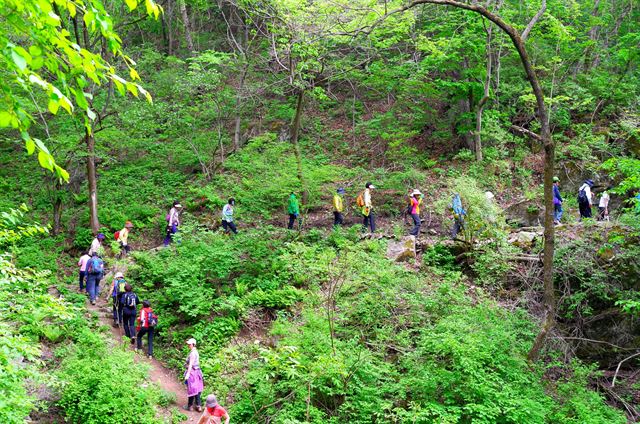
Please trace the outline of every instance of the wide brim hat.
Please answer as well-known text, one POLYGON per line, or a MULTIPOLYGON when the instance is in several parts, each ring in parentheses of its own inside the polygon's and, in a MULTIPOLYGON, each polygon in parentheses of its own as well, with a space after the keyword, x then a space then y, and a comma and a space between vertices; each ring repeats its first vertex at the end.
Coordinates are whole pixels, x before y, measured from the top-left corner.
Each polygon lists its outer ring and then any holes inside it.
POLYGON ((126 221, 125 226, 125 228, 132 228, 134 227, 131 221, 126 221))
POLYGON ((197 341, 193 338, 191 338, 186 341, 186 344, 191 345, 195 345, 193 346, 197 345, 197 341))
POLYGON ((102 233, 98 233, 100 234, 97 234, 96 238, 99 239, 104 239, 105 237, 106 236, 102 233))
POLYGON ((338 188, 337 191, 338 194, 345 194, 346 192, 347 191, 343 188, 338 188))
POLYGON ((411 196, 419 195, 423 195, 422 194, 418 189, 414 189, 412 193, 411 192, 411 196))
POLYGON ((122 272, 118 272, 116 273, 114 278, 124 278, 124 276, 122 272))
POLYGON ((588 180, 585 181, 585 183, 591 187, 595 184, 594 183, 593 180, 588 179, 588 180))

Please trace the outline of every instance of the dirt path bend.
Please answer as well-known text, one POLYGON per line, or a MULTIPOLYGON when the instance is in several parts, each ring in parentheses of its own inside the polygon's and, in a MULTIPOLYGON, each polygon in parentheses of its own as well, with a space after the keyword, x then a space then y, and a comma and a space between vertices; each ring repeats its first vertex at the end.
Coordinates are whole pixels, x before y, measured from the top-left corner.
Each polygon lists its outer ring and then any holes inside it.
MULTIPOLYGON (((187 416, 187 420, 181 422, 192 423, 196 423, 202 414, 194 411, 184 411, 183 406, 187 404, 186 387, 173 372, 165 367, 158 361, 154 358, 150 359, 145 355, 140 354, 135 356, 135 362, 140 362, 147 363, 150 367, 149 376, 150 380, 166 391, 176 394, 176 403, 171 407, 176 407, 181 413, 187 416)), ((111 274, 107 274, 101 282, 101 287, 102 293, 96 300, 96 305, 92 305, 87 301, 87 306, 88 310, 96 312, 101 323, 111 329, 111 333, 113 337, 113 345, 124 343, 133 351, 135 345, 122 341, 123 334, 119 328, 113 327, 112 308, 107 292, 107 288, 111 281, 111 274)), ((165 411, 166 416, 170 418, 171 414, 171 410, 165 411)), ((143 340, 145 350, 146 348, 146 336, 143 340)))

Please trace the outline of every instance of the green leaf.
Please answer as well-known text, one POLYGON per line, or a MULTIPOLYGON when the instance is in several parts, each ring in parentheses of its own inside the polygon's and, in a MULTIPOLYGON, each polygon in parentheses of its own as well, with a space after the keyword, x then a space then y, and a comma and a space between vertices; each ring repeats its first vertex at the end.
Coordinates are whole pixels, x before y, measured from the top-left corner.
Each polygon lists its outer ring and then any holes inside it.
POLYGON ((55 100, 51 98, 48 103, 48 109, 52 114, 56 115, 59 109, 60 105, 58 100, 55 100))
POLYGON ((0 114, 0 127, 6 127, 10 126, 12 121, 14 118, 12 114, 10 112, 6 111, 1 111, 0 114))
POLYGON ((125 0, 127 5, 131 11, 135 9, 136 8, 138 3, 137 0, 125 0))
POLYGON ((94 120, 96 119, 96 114, 89 108, 87 108, 86 111, 88 118, 93 121, 94 120))
POLYGON ((17 49, 13 49, 11 52, 12 59, 14 63, 18 68, 19 70, 23 70, 27 68, 27 63, 26 59, 17 52, 17 49))
POLYGON ((34 141, 30 138, 25 141, 25 145, 28 155, 32 155, 34 153, 35 149, 36 146, 34 141))
POLYGON ((53 157, 48 153, 41 150, 38 153, 38 160, 40 164, 40 166, 50 171, 53 171, 54 163, 53 157))

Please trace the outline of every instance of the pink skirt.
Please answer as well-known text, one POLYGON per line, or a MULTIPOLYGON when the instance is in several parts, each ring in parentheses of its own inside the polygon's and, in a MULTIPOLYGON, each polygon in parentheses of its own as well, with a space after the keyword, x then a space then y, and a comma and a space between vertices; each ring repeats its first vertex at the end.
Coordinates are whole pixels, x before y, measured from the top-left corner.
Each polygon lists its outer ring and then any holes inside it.
POLYGON ((203 375, 201 369, 193 369, 190 374, 189 379, 187 379, 187 396, 195 396, 203 391, 203 375))

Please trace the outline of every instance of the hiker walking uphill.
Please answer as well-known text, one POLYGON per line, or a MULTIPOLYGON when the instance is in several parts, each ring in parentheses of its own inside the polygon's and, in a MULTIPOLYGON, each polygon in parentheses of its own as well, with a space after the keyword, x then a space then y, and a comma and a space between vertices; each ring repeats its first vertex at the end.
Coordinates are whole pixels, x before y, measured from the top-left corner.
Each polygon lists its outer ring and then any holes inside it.
POLYGON ((451 206, 454 223, 452 228, 451 235, 452 239, 455 239, 460 231, 464 229, 465 222, 466 210, 463 208, 461 199, 459 194, 455 193, 453 197, 451 206))
POLYGON ((104 262, 99 256, 97 252, 93 252, 91 259, 87 262, 87 290, 89 294, 91 304, 95 306, 95 300, 99 292, 99 283, 103 277, 104 269, 104 262))
POLYGON ((227 412, 223 407, 218 404, 216 396, 213 393, 207 396, 205 404, 205 410, 203 414, 199 420, 197 424, 207 424, 211 423, 220 424, 223 417, 225 419, 224 424, 229 424, 230 418, 227 412))
POLYGON ((375 189, 375 186, 368 182, 365 185, 365 189, 363 193, 356 199, 357 206, 361 207, 361 212, 363 216, 363 229, 366 231, 368 227, 372 233, 375 232, 375 218, 371 194, 371 190, 375 189))
POLYGON ((136 334, 135 325, 137 314, 137 306, 140 302, 139 298, 133 291, 131 285, 127 283, 124 288, 126 292, 121 296, 122 314, 122 321, 126 338, 130 338, 131 344, 134 344, 136 340, 135 336, 136 334))
POLYGON ((157 318, 150 306, 150 302, 144 299, 143 303, 143 307, 140 311, 138 318, 137 335, 137 350, 142 351, 142 338, 146 333, 148 346, 147 352, 148 358, 152 358, 153 354, 153 342, 155 326, 157 325, 157 318))
POLYGON ((594 184, 592 180, 585 180, 584 184, 579 188, 578 197, 578 202, 580 214, 580 219, 592 217, 592 194, 591 189, 594 184))
POLYGON ((419 190, 415 189, 411 194, 410 200, 411 206, 410 214, 412 218, 414 223, 414 227, 409 234, 417 237, 420 232, 421 223, 420 214, 420 207, 422 203, 422 194, 419 190))
POLYGON ((227 204, 223 207, 222 212, 222 224, 225 234, 229 234, 230 231, 237 235, 237 229, 235 224, 233 221, 233 215, 235 203, 235 198, 230 198, 227 204))
POLYGON ((174 235, 178 232, 178 228, 180 224, 179 214, 182 209, 182 205, 178 201, 174 201, 172 207, 168 213, 165 218, 167 223, 166 230, 166 235, 164 241, 164 246, 166 247, 170 244, 172 240, 174 235))
POLYGON ((610 185, 602 194, 599 201, 598 210, 598 215, 597 219, 600 221, 609 220, 609 216, 608 205, 610 200, 610 196, 608 192, 612 187, 610 185))
POLYGON ((293 229, 293 226, 296 219, 298 219, 300 213, 300 209, 299 202, 294 192, 291 192, 290 197, 289 195, 288 202, 287 211, 289 218, 287 229, 293 229))
POLYGON ((133 228, 133 225, 131 221, 126 221, 124 228, 114 234, 115 238, 119 243, 121 251, 120 256, 126 256, 130 251, 130 247, 128 243, 128 237, 130 232, 133 228))
POLYGON ((113 318, 114 322, 113 323, 114 327, 117 327, 123 324, 123 310, 122 297, 125 293, 125 287, 127 283, 122 273, 121 272, 117 272, 114 277, 112 284, 111 291, 113 318))
POLYGON ((93 256, 94 252, 100 255, 102 254, 102 242, 104 241, 105 237, 104 233, 99 233, 93 240, 89 249, 88 254, 89 256, 93 256))
POLYGON ((184 380, 187 388, 188 404, 184 406, 184 410, 190 410, 194 406, 198 412, 202 412, 201 403, 201 393, 203 390, 203 375, 199 363, 199 354, 196 348, 196 339, 191 338, 186 342, 190 350, 189 354, 187 357, 185 366, 186 370, 184 376, 184 380))
POLYGON ((79 291, 82 292, 85 288, 84 284, 87 276, 87 270, 86 270, 88 262, 91 258, 87 251, 83 253, 78 262, 79 270, 79 291))
POLYGON ((343 225, 344 223, 343 210, 344 212, 344 194, 346 193, 345 188, 339 187, 333 197, 334 226, 343 225))
POLYGON ((563 200, 561 196, 559 187, 560 185, 560 181, 558 177, 553 177, 553 193, 554 215, 554 224, 560 224, 561 219, 563 214, 563 210, 562 206, 563 200))

